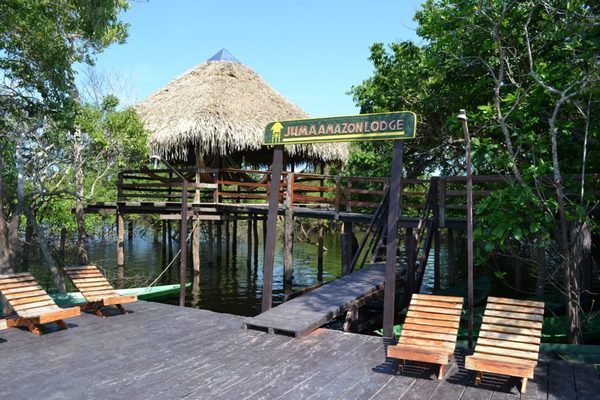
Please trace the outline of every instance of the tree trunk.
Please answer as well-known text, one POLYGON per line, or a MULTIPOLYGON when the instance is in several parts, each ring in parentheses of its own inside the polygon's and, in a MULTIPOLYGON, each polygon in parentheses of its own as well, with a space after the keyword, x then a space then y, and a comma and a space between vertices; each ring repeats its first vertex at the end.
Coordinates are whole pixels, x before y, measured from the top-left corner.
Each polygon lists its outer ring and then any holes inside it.
POLYGON ((84 202, 84 181, 83 162, 81 138, 81 132, 78 127, 75 133, 74 160, 75 171, 76 195, 75 217, 77 228, 77 258, 79 265, 86 265, 89 263, 89 259, 87 249, 87 235, 85 227, 84 202))

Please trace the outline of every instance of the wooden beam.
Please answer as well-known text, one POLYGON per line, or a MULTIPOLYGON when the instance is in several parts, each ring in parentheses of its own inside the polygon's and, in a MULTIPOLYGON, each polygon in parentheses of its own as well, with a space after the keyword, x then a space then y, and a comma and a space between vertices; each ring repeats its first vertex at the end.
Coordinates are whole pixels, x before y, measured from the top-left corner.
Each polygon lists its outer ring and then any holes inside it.
POLYGON ((386 265, 384 293, 383 334, 384 338, 393 338, 394 312, 395 301, 396 261, 396 255, 398 244, 397 236, 398 230, 398 216, 400 215, 401 201, 402 175, 403 140, 396 140, 394 143, 391 175, 389 209, 388 213, 387 234, 386 265))
POLYGON ((272 308, 272 292, 273 276, 274 254, 276 239, 276 227, 279 198, 279 192, 283 154, 283 146, 279 145, 274 147, 272 170, 271 177, 271 184, 269 196, 269 204, 267 224, 267 239, 265 245, 265 253, 263 263, 263 281, 262 304, 262 311, 264 312, 272 308))

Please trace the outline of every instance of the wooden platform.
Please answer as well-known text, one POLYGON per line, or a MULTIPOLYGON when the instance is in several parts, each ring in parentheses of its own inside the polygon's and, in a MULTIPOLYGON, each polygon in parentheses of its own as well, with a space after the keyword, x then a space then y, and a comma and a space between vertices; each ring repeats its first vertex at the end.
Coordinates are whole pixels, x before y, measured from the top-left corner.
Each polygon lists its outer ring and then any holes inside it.
MULTIPOLYGON (((255 317, 245 319, 243 323, 244 328, 265 330, 270 333, 284 334, 296 337, 304 336, 341 314, 350 303, 373 292, 383 288, 385 279, 385 262, 369 266, 337 279, 310 292, 293 299, 255 317)), ((404 271, 399 269, 398 273, 399 279, 404 271)))
POLYGON ((594 400, 600 398, 600 384, 592 367, 542 359, 525 395, 521 397, 517 389, 518 381, 508 378, 485 376, 481 387, 473 387, 474 375, 462 368, 463 354, 458 352, 457 362, 449 366, 445 380, 435 380, 435 370, 410 364, 402 375, 395 375, 396 364, 384 362, 384 350, 381 338, 320 329, 301 339, 240 329, 242 317, 140 301, 130 306, 130 314, 110 316, 104 319, 88 314, 68 321, 69 330, 54 332, 38 337, 14 328, 0 332, 0 399, 129 399, 374 399, 433 399, 437 400, 476 399, 577 399, 594 400))

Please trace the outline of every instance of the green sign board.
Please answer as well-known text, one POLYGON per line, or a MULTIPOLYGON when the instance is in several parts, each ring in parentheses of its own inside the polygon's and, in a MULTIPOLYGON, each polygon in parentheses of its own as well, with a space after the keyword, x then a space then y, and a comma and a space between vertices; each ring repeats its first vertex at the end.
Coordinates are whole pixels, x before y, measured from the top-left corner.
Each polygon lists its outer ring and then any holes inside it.
POLYGON ((388 113, 365 114, 352 116, 345 116, 325 118, 269 122, 265 130, 264 144, 270 145, 341 142, 380 140, 410 139, 415 137, 416 129, 416 115, 412 112, 394 112, 388 113))

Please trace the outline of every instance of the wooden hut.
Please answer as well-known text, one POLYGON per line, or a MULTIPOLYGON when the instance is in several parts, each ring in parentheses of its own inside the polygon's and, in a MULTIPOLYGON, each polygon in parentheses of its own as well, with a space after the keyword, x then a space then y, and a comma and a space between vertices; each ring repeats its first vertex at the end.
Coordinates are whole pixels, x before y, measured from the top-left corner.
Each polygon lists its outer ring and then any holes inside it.
MULTIPOLYGON (((307 114, 272 88, 253 70, 240 62, 224 48, 205 62, 184 73, 140 103, 136 107, 151 135, 150 143, 154 152, 169 160, 191 165, 219 167, 230 166, 263 166, 271 164, 272 151, 262 144, 265 126, 271 121, 308 118, 307 114)), ((300 163, 318 164, 327 163, 344 163, 348 156, 348 145, 343 143, 286 146, 285 155, 287 164, 300 163)))

